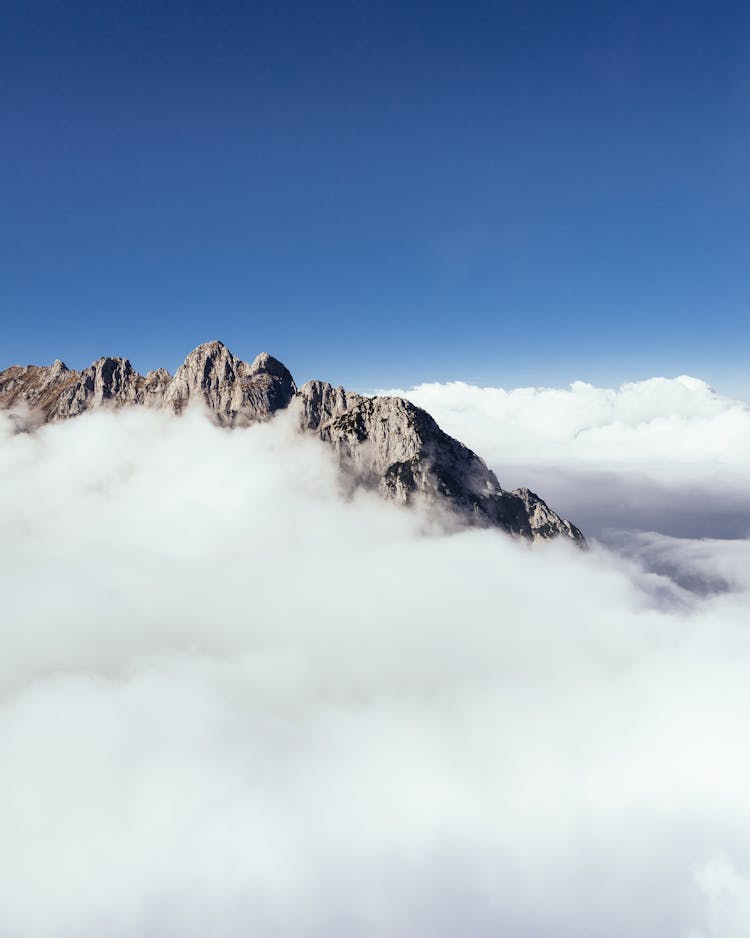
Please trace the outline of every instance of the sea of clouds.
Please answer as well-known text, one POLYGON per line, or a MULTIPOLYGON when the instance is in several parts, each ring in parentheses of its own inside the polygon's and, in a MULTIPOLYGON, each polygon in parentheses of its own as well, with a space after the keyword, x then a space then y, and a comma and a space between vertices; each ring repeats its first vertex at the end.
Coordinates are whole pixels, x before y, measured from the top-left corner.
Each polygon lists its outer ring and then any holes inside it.
POLYGON ((20 435, 6 416, 0 422, 0 577, 3 653, 0 659, 0 937, 5 938, 192 938, 488 936, 583 938, 746 938, 750 931, 750 549, 748 515, 750 413, 746 406, 685 378, 603 390, 580 384, 565 390, 422 386, 407 393, 488 460, 504 484, 529 484, 593 535, 588 552, 560 542, 531 546, 490 530, 443 534, 435 518, 344 489, 328 449, 296 432, 286 415, 247 430, 223 431, 195 412, 178 419, 141 410, 96 413, 20 435))

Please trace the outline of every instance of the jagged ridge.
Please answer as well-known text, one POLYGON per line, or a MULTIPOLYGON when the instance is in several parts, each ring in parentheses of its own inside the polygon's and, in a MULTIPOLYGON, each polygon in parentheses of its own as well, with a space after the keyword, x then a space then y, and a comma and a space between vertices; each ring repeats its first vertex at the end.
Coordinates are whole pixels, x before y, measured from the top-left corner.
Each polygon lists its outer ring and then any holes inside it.
POLYGON ((64 419, 101 407, 141 406, 167 408, 179 415, 190 403, 201 402, 222 426, 243 426, 270 418, 278 411, 291 407, 302 431, 313 433, 336 450, 340 464, 358 484, 378 489, 384 497, 408 504, 416 497, 448 507, 457 518, 474 525, 498 527, 534 541, 563 536, 584 544, 583 534, 572 523, 559 517, 543 500, 527 489, 504 492, 495 475, 478 455, 442 431, 430 415, 407 400, 394 397, 367 397, 314 380, 297 389, 291 374, 281 362, 264 352, 250 364, 235 357, 220 341, 204 343, 189 354, 173 377, 164 368, 140 376, 126 358, 101 358, 80 372, 69 369, 59 359, 50 366, 13 366, 0 373, 0 407, 28 410, 30 426, 64 419))

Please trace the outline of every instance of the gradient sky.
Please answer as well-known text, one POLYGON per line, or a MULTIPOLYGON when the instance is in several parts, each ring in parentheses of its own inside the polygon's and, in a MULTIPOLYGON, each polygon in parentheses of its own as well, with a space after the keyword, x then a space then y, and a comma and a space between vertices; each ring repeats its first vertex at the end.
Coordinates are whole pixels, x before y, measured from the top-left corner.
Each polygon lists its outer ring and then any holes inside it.
POLYGON ((0 17, 0 366, 61 358, 79 368, 101 354, 126 354, 141 371, 162 364, 173 370, 193 345, 217 336, 244 358, 265 349, 284 360, 300 380, 316 376, 362 388, 453 378, 489 384, 562 383, 577 378, 609 383, 656 374, 695 373, 720 387, 750 389, 750 6, 744 3, 463 2, 56 2, 3 0, 0 17))

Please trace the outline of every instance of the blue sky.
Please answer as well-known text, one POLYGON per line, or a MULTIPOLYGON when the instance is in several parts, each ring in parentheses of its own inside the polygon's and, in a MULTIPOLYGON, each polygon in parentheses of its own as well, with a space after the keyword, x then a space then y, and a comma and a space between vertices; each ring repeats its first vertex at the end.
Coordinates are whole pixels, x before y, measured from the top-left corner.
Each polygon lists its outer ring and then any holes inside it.
POLYGON ((126 354, 141 371, 162 364, 171 369, 197 343, 218 336, 245 358, 264 348, 284 360, 300 380, 315 376, 364 388, 453 378, 489 384, 558 383, 580 378, 604 383, 688 371, 725 389, 750 388, 750 6, 741 3, 361 2, 5 2, 0 6, 0 366, 59 358, 79 367, 101 354, 126 354))

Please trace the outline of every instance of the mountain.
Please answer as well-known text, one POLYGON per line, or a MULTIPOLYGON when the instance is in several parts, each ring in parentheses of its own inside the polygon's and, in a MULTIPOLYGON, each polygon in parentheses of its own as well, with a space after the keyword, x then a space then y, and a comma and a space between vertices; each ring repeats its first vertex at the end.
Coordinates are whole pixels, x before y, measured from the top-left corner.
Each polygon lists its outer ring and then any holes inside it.
POLYGON ((126 358, 100 358, 82 372, 69 369, 59 360, 48 366, 14 366, 0 372, 0 406, 21 415, 26 428, 73 417, 95 408, 139 406, 168 409, 178 414, 191 404, 203 405, 222 426, 239 427, 270 419, 277 411, 290 409, 301 430, 316 435, 335 450, 341 466, 355 484, 378 490, 384 497, 406 504, 418 499, 447 508, 458 521, 475 526, 497 527, 530 540, 544 540, 560 536, 585 544, 581 530, 552 511, 542 499, 527 489, 503 491, 496 477, 479 456, 442 431, 430 415, 407 400, 395 397, 368 397, 319 381, 310 381, 298 389, 288 369, 280 362, 264 352, 250 364, 237 358, 218 340, 201 345, 190 353, 172 377, 164 368, 140 376, 126 358))

